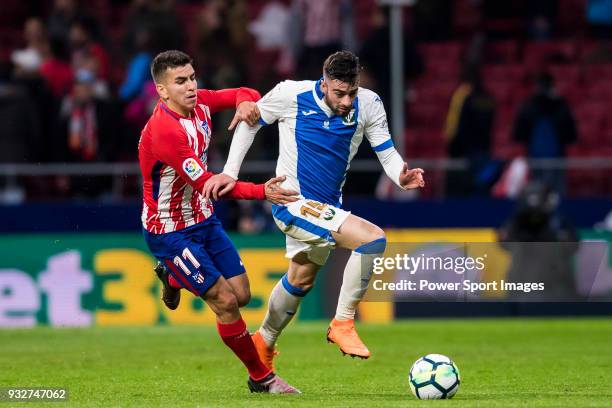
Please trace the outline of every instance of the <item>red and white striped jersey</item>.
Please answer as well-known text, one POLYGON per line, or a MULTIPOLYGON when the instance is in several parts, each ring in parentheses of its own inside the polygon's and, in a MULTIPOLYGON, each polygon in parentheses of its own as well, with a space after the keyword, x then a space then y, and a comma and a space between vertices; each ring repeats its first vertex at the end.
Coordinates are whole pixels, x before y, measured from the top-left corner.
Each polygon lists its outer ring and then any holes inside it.
MULTIPOLYGON (((141 134, 139 145, 139 159, 143 182, 143 206, 141 219, 144 227, 149 232, 159 234, 177 231, 201 222, 211 216, 214 210, 211 202, 203 196, 202 191, 205 181, 214 174, 207 171, 207 155, 211 137, 211 115, 218 111, 237 107, 242 101, 256 101, 261 97, 257 91, 247 88, 237 88, 217 91, 205 90, 197 90, 197 105, 188 118, 169 109, 167 105, 160 100, 141 134)), ((246 199, 265 199, 264 186, 241 182, 237 182, 233 190, 227 194, 227 198, 246 199)))

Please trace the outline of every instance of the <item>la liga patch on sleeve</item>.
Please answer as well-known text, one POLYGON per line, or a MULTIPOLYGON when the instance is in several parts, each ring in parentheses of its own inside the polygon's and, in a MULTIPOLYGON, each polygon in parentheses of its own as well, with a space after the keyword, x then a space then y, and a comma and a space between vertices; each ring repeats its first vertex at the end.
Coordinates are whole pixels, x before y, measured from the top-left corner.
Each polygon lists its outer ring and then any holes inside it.
POLYGON ((184 171, 189 178, 194 181, 198 179, 204 172, 204 171, 197 161, 193 158, 187 158, 182 165, 184 171))

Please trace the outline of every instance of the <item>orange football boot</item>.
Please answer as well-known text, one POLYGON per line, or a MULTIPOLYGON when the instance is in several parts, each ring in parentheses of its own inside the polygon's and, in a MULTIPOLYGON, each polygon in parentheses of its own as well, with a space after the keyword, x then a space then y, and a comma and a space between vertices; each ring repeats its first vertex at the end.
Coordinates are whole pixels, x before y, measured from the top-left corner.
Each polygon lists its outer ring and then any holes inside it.
POLYGON ((252 339, 258 354, 260 358, 266 367, 275 372, 273 361, 274 357, 279 354, 275 347, 270 349, 258 331, 251 335, 252 339))
POLYGON ((337 344, 344 355, 366 359, 370 357, 371 353, 361 340, 356 332, 354 324, 354 320, 339 321, 334 318, 331 322, 327 332, 327 338, 328 342, 337 344))

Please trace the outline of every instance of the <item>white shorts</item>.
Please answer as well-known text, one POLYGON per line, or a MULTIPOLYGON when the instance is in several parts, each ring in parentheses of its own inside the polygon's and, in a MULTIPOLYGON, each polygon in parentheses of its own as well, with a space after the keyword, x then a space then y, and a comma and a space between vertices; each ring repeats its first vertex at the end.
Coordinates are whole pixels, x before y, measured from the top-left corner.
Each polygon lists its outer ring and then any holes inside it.
POLYGON ((302 252, 307 253, 309 260, 319 265, 323 265, 327 259, 331 250, 336 244, 331 232, 337 232, 350 213, 339 208, 312 200, 302 199, 283 206, 274 204, 272 212, 275 221, 280 230, 286 234, 286 257, 290 259, 302 252))

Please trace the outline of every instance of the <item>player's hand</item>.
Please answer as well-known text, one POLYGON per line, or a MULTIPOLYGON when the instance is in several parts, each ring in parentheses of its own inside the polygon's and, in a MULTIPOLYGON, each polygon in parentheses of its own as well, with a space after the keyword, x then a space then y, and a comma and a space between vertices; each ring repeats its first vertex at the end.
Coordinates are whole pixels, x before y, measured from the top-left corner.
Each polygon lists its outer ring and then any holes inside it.
POLYGON ((237 124, 241 121, 246 122, 250 127, 255 126, 258 122, 260 118, 260 113, 256 103, 251 101, 242 101, 238 106, 235 114, 227 130, 233 130, 237 124))
POLYGON ((405 190, 424 187, 425 183, 423 178, 424 170, 420 168, 408 169, 407 163, 404 163, 403 168, 400 174, 399 179, 400 184, 405 190))
POLYGON ((280 177, 275 177, 271 179, 265 183, 265 195, 267 200, 274 204, 288 204, 286 203, 297 201, 299 193, 296 191, 283 189, 279 185, 286 179, 285 175, 280 177))
POLYGON ((233 189, 237 181, 230 176, 223 173, 221 173, 213 176, 209 179, 205 183, 203 192, 204 196, 208 199, 212 198, 216 200, 233 189))

